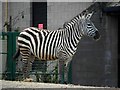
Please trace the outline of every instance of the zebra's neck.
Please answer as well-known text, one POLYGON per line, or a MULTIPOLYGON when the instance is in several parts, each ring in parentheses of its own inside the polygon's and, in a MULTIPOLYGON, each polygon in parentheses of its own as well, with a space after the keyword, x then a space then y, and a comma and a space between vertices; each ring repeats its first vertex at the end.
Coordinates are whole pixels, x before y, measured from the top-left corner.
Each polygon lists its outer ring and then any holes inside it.
POLYGON ((74 51, 75 51, 79 42, 79 41, 81 38, 80 27, 81 29, 80 25, 81 21, 80 23, 80 16, 78 15, 75 17, 69 22, 65 25, 64 35, 65 33, 64 37, 66 38, 64 39, 65 45, 72 49, 74 51))
MULTIPOLYGON (((78 31, 78 36, 81 37, 81 33, 82 19, 82 14, 83 13, 79 14, 68 22, 65 26, 66 29, 68 30, 76 30, 77 33, 78 31)), ((73 31, 73 32, 74 32, 75 31, 73 31)))

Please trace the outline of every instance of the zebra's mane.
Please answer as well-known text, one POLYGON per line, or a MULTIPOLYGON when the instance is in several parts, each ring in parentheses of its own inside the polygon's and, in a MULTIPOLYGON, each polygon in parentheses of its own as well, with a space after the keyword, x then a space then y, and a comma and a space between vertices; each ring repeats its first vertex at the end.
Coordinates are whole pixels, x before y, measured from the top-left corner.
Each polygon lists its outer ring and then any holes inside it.
POLYGON ((86 11, 85 9, 84 11, 78 14, 69 21, 68 21, 63 24, 63 28, 66 28, 64 27, 68 25, 68 23, 71 23, 74 19, 78 18, 81 19, 85 18, 85 17, 88 13, 87 9, 86 11))

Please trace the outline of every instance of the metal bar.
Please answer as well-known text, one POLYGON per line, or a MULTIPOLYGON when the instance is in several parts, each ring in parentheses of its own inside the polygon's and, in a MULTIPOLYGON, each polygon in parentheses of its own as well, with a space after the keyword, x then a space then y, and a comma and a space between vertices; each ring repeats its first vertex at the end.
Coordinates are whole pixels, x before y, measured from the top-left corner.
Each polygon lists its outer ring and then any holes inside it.
MULTIPOLYGON (((12 32, 12 56, 13 56, 16 51, 16 37, 20 34, 17 32, 12 32)), ((16 68, 16 64, 15 59, 14 61, 12 57, 12 75, 13 79, 15 79, 16 75, 15 76, 16 68)))
POLYGON ((68 83, 72 83, 72 61, 71 61, 69 66, 68 77, 68 83))
POLYGON ((6 38, 4 38, 6 35, 7 39, 7 51, 9 52, 0 52, 0 54, 7 54, 7 73, 6 71, 7 78, 5 79, 11 80, 15 80, 16 66, 15 62, 12 58, 14 53, 15 53, 16 49, 16 38, 19 34, 19 32, 1 32, 0 35, 3 36, 4 40, 6 38))
MULTIPOLYGON (((8 23, 8 0, 6 0, 5 7, 5 22, 8 23)), ((7 29, 8 25, 6 25, 5 28, 5 32, 7 32, 7 29)))
POLYGON ((9 54, 6 52, 0 52, 0 54, 9 54))
POLYGON ((9 31, 7 34, 8 36, 7 45, 8 43, 7 48, 8 53, 7 56, 7 72, 11 72, 8 74, 7 73, 7 78, 8 80, 12 80, 12 71, 11 73, 12 69, 12 35, 9 31))

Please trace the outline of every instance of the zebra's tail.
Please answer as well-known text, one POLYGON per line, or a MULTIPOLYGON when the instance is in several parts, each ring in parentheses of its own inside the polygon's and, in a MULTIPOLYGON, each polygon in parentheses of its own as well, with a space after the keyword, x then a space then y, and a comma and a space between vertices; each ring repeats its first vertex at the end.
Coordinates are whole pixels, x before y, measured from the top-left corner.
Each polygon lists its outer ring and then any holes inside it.
POLYGON ((16 52, 13 56, 13 60, 15 60, 19 57, 20 53, 20 49, 18 48, 16 52))

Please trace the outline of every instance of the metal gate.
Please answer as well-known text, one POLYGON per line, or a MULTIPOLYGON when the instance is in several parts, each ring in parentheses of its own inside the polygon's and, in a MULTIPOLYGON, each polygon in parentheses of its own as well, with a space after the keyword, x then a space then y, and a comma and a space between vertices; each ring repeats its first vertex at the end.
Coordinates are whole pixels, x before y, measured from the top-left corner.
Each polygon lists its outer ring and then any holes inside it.
POLYGON ((20 34, 17 32, 4 32, 0 33, 2 43, 4 40, 4 44, 3 44, 5 49, 6 49, 6 51, 4 50, 5 51, 0 52, 0 54, 8 56, 5 58, 7 59, 6 62, 6 69, 4 73, 3 74, 3 78, 7 79, 8 80, 15 80, 15 76, 16 68, 15 70, 16 65, 14 60, 12 59, 14 52, 15 54, 16 48, 16 37, 20 34))

